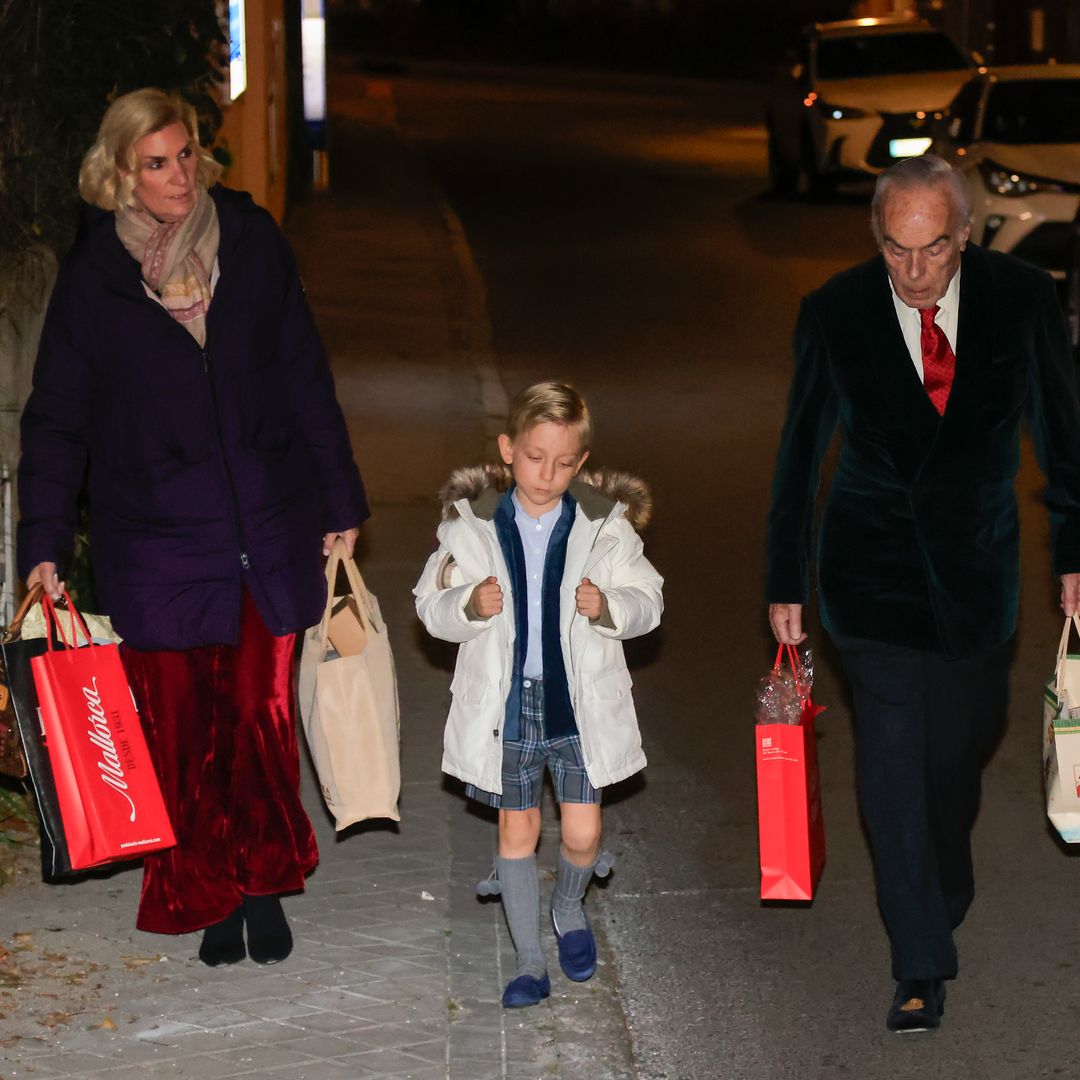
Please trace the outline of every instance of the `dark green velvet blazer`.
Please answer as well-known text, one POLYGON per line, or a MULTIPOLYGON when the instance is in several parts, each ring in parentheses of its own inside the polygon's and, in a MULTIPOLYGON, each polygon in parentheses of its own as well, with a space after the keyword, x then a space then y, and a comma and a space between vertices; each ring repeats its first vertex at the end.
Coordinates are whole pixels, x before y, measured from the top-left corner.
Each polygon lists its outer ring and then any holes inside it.
POLYGON ((880 256, 838 275, 803 300, 794 336, 795 369, 775 475, 767 541, 767 601, 806 604, 809 594, 812 526, 822 458, 839 426, 839 460, 824 507, 818 546, 818 589, 823 623, 830 633, 965 657, 1008 641, 1016 625, 1019 585, 1019 523, 1013 484, 1019 461, 1021 419, 1027 417, 1047 485, 1055 573, 1080 571, 1080 407, 1070 346, 1051 278, 1019 260, 969 244, 962 258, 954 383, 943 418, 937 415, 910 359, 896 315, 884 262, 880 256))

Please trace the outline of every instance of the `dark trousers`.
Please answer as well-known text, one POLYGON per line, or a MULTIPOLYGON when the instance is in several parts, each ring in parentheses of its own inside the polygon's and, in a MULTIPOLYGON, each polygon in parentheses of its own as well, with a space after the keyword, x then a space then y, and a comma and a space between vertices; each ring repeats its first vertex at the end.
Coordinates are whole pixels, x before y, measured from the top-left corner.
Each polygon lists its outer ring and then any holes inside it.
POLYGON ((970 840, 979 805, 982 768, 1003 727, 1007 697, 1008 645, 968 658, 950 661, 941 655, 865 641, 836 638, 853 691, 858 801, 871 843, 878 902, 891 945, 893 977, 897 980, 957 976, 957 957, 952 931, 961 923, 975 895, 970 840))
POLYGON ((241 903, 244 895, 266 895, 302 889, 305 875, 315 867, 318 855, 312 827, 299 798, 299 760, 292 681, 295 634, 277 638, 269 632, 245 590, 239 642, 234 646, 210 646, 181 651, 148 651, 122 647, 122 657, 178 842, 175 848, 146 857, 137 926, 152 933, 184 933, 221 921, 241 903))

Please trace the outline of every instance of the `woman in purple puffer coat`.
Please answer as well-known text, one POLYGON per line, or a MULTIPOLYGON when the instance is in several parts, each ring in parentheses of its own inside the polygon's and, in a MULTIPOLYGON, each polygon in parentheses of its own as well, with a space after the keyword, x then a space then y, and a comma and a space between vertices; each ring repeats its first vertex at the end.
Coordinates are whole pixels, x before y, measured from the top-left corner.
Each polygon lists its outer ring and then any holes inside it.
POLYGON ((60 271, 43 331, 32 392, 23 414, 18 551, 21 573, 56 596, 73 543, 78 493, 88 486, 95 577, 100 601, 124 641, 122 653, 178 840, 177 848, 147 857, 137 925, 147 931, 178 934, 205 928, 199 955, 210 966, 251 957, 267 964, 287 957, 293 942, 278 896, 299 889, 318 859, 314 835, 300 800, 292 684, 295 634, 320 619, 326 592, 320 557, 340 535, 351 551, 368 508, 324 352, 289 248, 272 218, 246 195, 213 185, 220 170, 199 144, 194 109, 175 96, 146 88, 120 97, 110 106, 80 172, 80 192, 90 205, 83 229, 60 271))

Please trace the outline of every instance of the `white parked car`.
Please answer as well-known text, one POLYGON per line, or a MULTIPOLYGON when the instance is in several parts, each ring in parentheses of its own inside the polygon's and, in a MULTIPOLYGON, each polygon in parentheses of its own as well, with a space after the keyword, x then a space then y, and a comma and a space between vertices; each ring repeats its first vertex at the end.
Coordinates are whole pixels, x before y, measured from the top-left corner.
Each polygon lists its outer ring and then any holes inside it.
POLYGON ((972 238, 984 247, 1010 252, 1063 278, 1073 255, 1075 218, 1080 207, 1080 65, 1032 65, 1003 67, 980 71, 961 88, 940 125, 934 149, 962 172, 970 189, 973 211, 972 238))
POLYGON ((773 191, 788 194, 801 190, 822 192, 846 176, 875 175, 897 160, 923 153, 930 147, 933 124, 974 70, 973 63, 947 35, 916 19, 866 18, 814 25, 807 30, 801 46, 772 88, 767 108, 769 175, 773 191))

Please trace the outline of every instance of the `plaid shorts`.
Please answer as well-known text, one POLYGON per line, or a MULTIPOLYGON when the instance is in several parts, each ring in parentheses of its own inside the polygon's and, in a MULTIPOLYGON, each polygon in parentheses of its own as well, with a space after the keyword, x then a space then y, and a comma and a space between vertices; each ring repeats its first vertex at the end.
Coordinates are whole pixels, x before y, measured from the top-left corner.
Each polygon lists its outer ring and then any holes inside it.
POLYGON ((601 791, 590 784, 584 764, 578 734, 548 740, 544 737, 543 680, 527 679, 522 683, 521 704, 521 741, 504 742, 501 780, 503 789, 501 795, 485 791, 471 784, 466 787, 468 797, 489 806, 512 810, 523 810, 541 806, 545 765, 551 774, 556 802, 561 803, 596 804, 601 803, 601 791))

